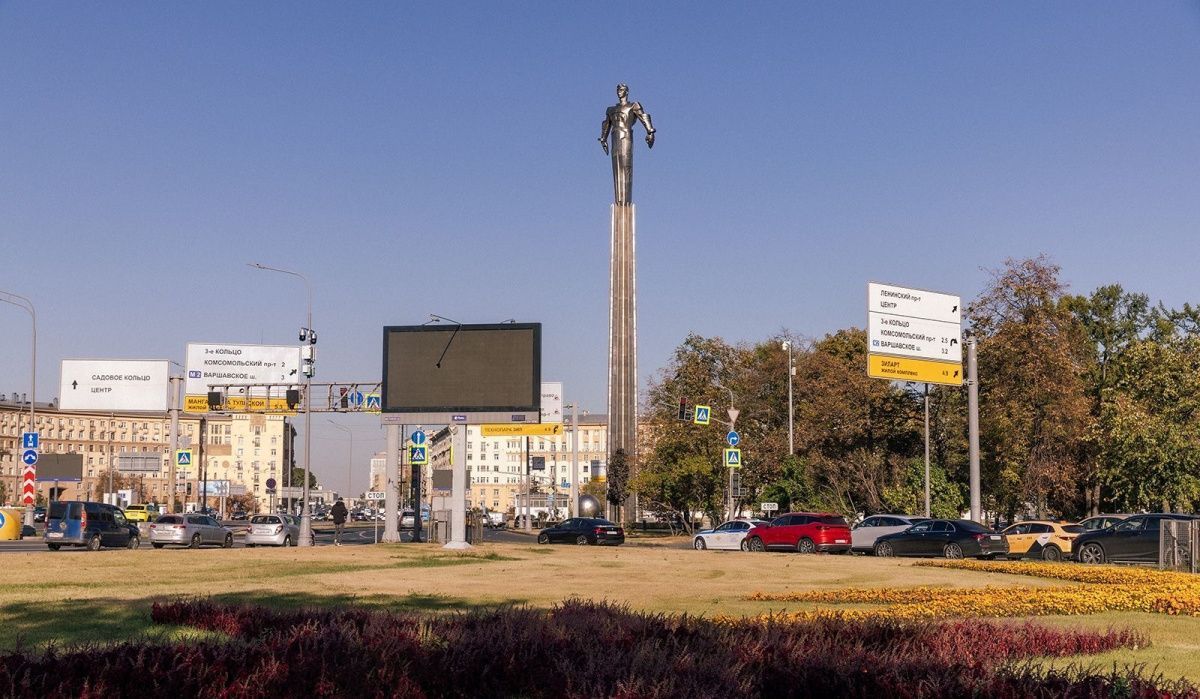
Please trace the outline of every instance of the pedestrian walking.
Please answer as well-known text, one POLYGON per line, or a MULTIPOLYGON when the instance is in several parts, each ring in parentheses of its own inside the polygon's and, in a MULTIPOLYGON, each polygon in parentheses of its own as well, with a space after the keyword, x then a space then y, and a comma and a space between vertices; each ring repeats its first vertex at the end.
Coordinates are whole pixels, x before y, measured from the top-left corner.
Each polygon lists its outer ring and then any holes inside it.
POLYGON ((348 512, 343 500, 339 499, 332 508, 330 513, 335 527, 334 538, 334 542, 335 546, 340 546, 343 532, 348 512))

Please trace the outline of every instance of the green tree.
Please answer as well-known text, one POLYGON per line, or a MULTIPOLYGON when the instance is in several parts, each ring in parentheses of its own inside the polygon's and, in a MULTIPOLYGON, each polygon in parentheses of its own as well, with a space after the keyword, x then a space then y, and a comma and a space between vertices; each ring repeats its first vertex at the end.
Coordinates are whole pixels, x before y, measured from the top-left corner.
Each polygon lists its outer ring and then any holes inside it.
MULTIPOLYGON (((293 466, 291 473, 291 478, 289 482, 295 487, 303 487, 304 479, 304 468, 293 466)), ((309 489, 318 488, 318 480, 315 474, 310 471, 309 476, 309 489)))
POLYGON ((978 338, 981 450, 985 495, 993 507, 1011 519, 1019 512, 1028 511, 1044 517, 1049 511, 1072 512, 1082 510, 1082 497, 1078 484, 1088 446, 1089 404, 1084 377, 1094 361, 1084 328, 1063 301, 1066 286, 1058 280, 1059 268, 1043 257, 1023 260, 1007 260, 1003 268, 994 273, 992 283, 972 304, 969 315, 978 338))
MULTIPOLYGON (((895 512, 914 513, 924 513, 924 459, 910 459, 902 472, 902 479, 895 485, 884 488, 884 497, 888 509, 895 512)), ((931 462, 930 472, 931 512, 932 517, 951 519, 958 518, 966 503, 961 488, 951 482, 945 469, 931 462)))
POLYGON ((695 513, 703 513, 713 521, 719 520, 722 504, 719 496, 723 483, 725 469, 697 454, 690 454, 679 458, 641 470, 634 479, 634 487, 646 509, 661 514, 680 514, 689 529, 695 513))
POLYGON ((623 519, 623 506, 629 495, 630 467, 626 453, 624 449, 618 449, 610 456, 606 469, 606 479, 607 483, 606 498, 609 504, 613 506, 613 510, 619 522, 623 519))
POLYGON ((1191 510, 1200 499, 1200 338, 1190 338, 1163 341, 1149 340, 1135 342, 1128 347, 1114 374, 1110 400, 1106 401, 1102 415, 1101 431, 1105 442, 1105 460, 1101 476, 1112 491, 1115 504, 1126 509, 1191 510))

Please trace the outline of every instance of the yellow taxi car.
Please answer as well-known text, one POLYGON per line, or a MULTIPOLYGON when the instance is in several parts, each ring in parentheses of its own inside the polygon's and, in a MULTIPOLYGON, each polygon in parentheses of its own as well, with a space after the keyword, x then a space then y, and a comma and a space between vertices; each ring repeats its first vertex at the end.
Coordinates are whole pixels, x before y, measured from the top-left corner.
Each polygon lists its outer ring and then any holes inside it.
POLYGON ((159 509, 157 505, 149 504, 131 504, 124 509, 125 519, 130 522, 147 522, 154 521, 159 516, 159 509))
POLYGON ((1072 558, 1072 543, 1074 539, 1085 532, 1084 527, 1074 524, 1045 521, 1024 521, 1012 525, 1002 532, 1009 542, 1009 558, 1037 557, 1047 561, 1057 561, 1072 558))

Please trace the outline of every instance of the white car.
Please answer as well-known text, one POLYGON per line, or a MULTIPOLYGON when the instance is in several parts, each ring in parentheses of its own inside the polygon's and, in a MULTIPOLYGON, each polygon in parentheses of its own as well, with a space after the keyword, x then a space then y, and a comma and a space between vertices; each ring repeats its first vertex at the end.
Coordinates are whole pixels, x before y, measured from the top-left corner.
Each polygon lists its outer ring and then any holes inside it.
POLYGON ((714 529, 704 530, 696 533, 693 539, 693 547, 697 550, 715 549, 722 550, 742 550, 743 540, 752 527, 766 523, 759 520, 731 520, 720 525, 714 529))
POLYGON ((869 553, 873 552, 876 539, 882 535, 905 531, 914 524, 927 520, 929 518, 897 514, 881 514, 868 517, 853 527, 851 535, 852 541, 851 552, 869 553))

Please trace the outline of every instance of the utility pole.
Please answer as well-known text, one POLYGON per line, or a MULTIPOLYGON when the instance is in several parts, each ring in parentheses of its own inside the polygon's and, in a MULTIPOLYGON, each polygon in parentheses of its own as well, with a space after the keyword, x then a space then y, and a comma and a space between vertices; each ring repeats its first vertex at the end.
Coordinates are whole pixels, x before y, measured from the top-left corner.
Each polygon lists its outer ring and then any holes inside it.
POLYGON ((930 402, 929 395, 930 385, 926 381, 924 393, 924 498, 925 510, 924 514, 926 518, 931 517, 930 460, 930 402))
MULTIPOLYGON (((401 439, 401 425, 387 424, 385 428, 386 435, 385 512, 396 512, 399 504, 397 485, 399 478, 399 455, 401 439)), ((382 542, 387 543, 397 543, 401 541, 398 526, 400 520, 396 517, 386 517, 382 542)))
POLYGON ((170 444, 168 465, 168 498, 165 512, 170 513, 176 513, 175 504, 175 499, 177 495, 177 474, 176 453, 179 448, 179 437, 180 387, 184 379, 179 376, 172 376, 169 380, 170 387, 168 412, 170 417, 169 440, 170 444))
POLYGON ((980 521, 982 517, 981 506, 981 489, 979 431, 977 339, 974 333, 968 329, 966 341, 968 356, 968 410, 970 516, 973 521, 980 521))
POLYGON ((569 407, 571 408, 571 468, 570 491, 570 502, 568 510, 568 518, 578 516, 579 488, 578 450, 579 432, 577 402, 572 402, 569 407))
POLYGON ((531 501, 531 480, 530 457, 530 439, 527 435, 524 440, 525 489, 525 501, 524 505, 525 519, 523 526, 524 531, 528 533, 532 531, 532 525, 531 520, 532 516, 531 501))

